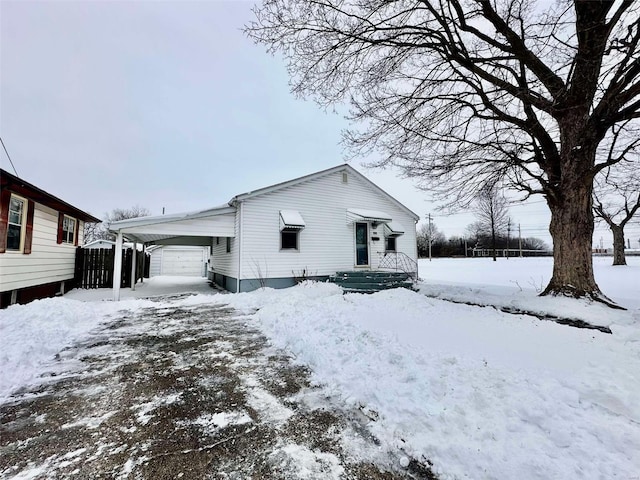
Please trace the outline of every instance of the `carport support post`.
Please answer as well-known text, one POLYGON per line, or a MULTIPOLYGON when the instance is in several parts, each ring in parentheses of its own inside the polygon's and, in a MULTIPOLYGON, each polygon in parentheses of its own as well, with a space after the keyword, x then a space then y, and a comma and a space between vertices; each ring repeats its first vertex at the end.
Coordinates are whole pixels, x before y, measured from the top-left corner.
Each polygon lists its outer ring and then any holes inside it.
POLYGON ((137 263, 136 265, 137 257, 136 259, 137 251, 137 242, 133 242, 132 262, 131 281, 131 288, 134 292, 135 290, 135 286, 137 279, 137 263))
POLYGON ((118 230, 116 238, 115 252, 114 257, 113 289, 113 297, 114 301, 120 301, 120 289, 122 269, 122 254, 123 236, 122 231, 118 230))
POLYGON ((145 265, 146 259, 146 244, 143 243, 142 246, 142 270, 140 279, 142 285, 144 282, 145 265))

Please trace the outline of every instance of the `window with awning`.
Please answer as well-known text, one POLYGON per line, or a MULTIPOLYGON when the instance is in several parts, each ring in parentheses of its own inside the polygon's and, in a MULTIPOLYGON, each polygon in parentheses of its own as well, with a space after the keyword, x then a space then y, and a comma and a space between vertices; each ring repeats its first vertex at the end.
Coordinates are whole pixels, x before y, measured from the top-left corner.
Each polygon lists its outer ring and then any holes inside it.
POLYGON ((385 236, 394 238, 400 236, 404 234, 404 228, 396 222, 389 222, 384 224, 384 228, 385 236))
POLYGON ((294 210, 280 210, 280 231, 296 231, 304 229, 306 225, 303 218, 299 212, 294 210))

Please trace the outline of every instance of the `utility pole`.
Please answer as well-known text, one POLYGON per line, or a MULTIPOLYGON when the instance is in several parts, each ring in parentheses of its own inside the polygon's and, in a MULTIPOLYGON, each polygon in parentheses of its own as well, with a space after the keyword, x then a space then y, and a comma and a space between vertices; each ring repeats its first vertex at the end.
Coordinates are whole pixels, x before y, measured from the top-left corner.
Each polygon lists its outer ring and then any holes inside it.
POLYGON ((429 236, 428 240, 429 256, 429 261, 433 260, 432 259, 432 230, 431 215, 429 212, 428 217, 428 226, 429 236))
POLYGON ((521 231, 521 227, 519 222, 518 228, 519 246, 519 255, 522 259, 523 254, 522 253, 522 244, 521 231))
POLYGON ((508 221, 507 240, 507 261, 509 258, 510 238, 511 224, 511 219, 512 218, 508 217, 508 221))

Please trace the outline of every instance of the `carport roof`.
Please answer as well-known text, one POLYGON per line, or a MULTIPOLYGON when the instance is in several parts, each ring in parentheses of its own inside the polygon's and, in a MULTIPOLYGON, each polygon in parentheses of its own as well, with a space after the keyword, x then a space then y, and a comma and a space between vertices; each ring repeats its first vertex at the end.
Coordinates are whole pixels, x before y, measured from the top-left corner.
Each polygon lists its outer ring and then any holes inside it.
POLYGON ((120 231, 128 239, 142 243, 153 243, 168 239, 183 238, 187 239, 191 238, 212 237, 218 236, 225 237, 234 237, 234 223, 236 208, 225 204, 220 206, 198 211, 168 215, 141 217, 112 222, 108 226, 109 231, 114 232, 120 231))

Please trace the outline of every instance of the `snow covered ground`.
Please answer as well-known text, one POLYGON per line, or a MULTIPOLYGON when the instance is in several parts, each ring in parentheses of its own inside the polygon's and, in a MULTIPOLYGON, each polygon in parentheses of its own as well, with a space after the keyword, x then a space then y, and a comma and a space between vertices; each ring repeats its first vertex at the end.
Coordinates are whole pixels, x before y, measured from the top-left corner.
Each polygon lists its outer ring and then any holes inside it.
MULTIPOLYGON (((602 305, 561 298, 539 298, 534 294, 551 276, 550 258, 514 259, 492 262, 485 259, 452 259, 421 262, 421 293, 398 289, 372 295, 344 294, 335 285, 307 283, 287 290, 264 290, 238 295, 198 295, 179 300, 182 304, 225 303, 245 312, 257 311, 251 318, 277 347, 284 347, 312 369, 314 382, 321 385, 330 401, 359 406, 371 420, 370 428, 380 440, 382 447, 430 463, 442 479, 638 478, 640 470, 640 334, 640 259, 633 257, 628 267, 609 267, 610 258, 595 258, 596 277, 604 293, 630 310, 616 312, 602 305), (493 308, 454 304, 441 298, 493 305, 508 305, 532 311, 560 314, 611 327, 612 334, 570 327, 524 315, 505 314, 493 308)), ((2 363, 11 362, 0 374, 0 385, 17 386, 11 369, 24 358, 22 351, 39 352, 46 344, 47 337, 35 334, 50 313, 55 323, 67 328, 68 341, 82 336, 96 322, 107 321, 117 307, 111 302, 77 302, 65 298, 12 307, 0 313, 2 363)), ((142 308, 147 300, 127 300, 129 309, 142 308)), ((38 372, 36 360, 29 367, 31 378, 38 372)), ((48 347, 44 355, 52 355, 58 343, 48 347)))

